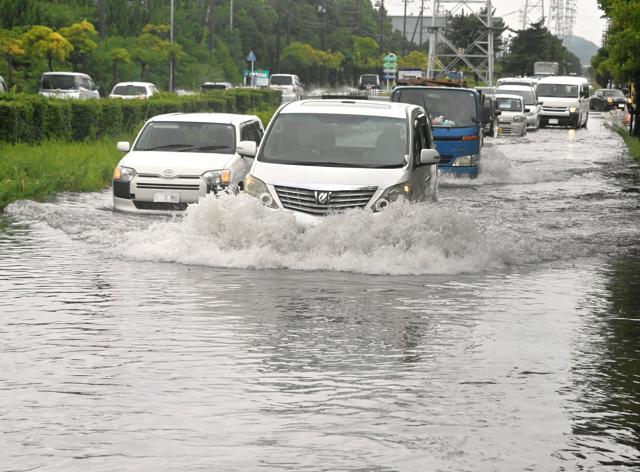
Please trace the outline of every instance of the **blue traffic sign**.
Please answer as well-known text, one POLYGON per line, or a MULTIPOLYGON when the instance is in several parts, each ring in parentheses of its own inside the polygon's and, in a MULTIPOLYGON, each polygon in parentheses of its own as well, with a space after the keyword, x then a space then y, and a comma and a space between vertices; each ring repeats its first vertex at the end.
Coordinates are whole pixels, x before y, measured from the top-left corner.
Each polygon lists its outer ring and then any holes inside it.
POLYGON ((251 62, 257 61, 256 60, 256 56, 254 52, 252 51, 250 51, 246 58, 246 61, 251 62))

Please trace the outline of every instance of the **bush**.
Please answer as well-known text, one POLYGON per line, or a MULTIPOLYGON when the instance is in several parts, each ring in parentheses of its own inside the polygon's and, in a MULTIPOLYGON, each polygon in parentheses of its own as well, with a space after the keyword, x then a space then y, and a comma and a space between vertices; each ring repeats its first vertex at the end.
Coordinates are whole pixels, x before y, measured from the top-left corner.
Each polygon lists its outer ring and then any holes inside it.
POLYGON ((124 100, 106 99, 82 101, 51 99, 30 95, 4 94, 0 100, 0 141, 13 143, 20 142, 39 142, 46 139, 75 140, 79 141, 106 136, 112 136, 135 131, 148 119, 156 115, 177 112, 211 112, 246 113, 256 109, 265 113, 276 108, 281 102, 280 92, 265 89, 238 89, 211 91, 204 95, 178 96, 163 93, 160 97, 144 100, 124 100))

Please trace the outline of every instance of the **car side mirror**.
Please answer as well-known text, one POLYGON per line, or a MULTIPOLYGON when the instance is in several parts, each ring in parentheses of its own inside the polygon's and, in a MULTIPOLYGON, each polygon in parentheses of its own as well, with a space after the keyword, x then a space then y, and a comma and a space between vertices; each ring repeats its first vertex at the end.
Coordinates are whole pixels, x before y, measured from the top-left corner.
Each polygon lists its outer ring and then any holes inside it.
POLYGON ((247 157, 251 157, 251 158, 255 157, 257 150, 257 144, 253 141, 240 141, 236 147, 236 151, 240 156, 247 157))
POLYGON ((544 103, 545 102, 539 101, 538 100, 537 105, 538 105, 542 106, 544 103))
POLYGON ((421 149, 420 161, 421 165, 436 164, 440 162, 440 155, 436 149, 421 149))
POLYGON ((499 116, 501 115, 501 111, 500 110, 496 110, 495 112, 495 116, 499 116))
POLYGON ((129 152, 130 150, 130 143, 125 141, 122 141, 117 143, 117 149, 120 151, 125 152, 129 152))
POLYGON ((531 111, 531 109, 527 107, 528 108, 524 108, 524 112, 527 113, 531 111))

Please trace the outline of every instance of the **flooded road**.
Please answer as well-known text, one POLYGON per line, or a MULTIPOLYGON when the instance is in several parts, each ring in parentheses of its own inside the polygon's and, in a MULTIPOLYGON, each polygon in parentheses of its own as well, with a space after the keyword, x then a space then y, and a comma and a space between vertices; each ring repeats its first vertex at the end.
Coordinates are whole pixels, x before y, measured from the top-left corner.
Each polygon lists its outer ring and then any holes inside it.
POLYGON ((442 179, 438 204, 396 205, 379 215, 357 212, 330 216, 314 227, 304 226, 288 215, 270 212, 249 198, 206 199, 183 218, 158 218, 110 212, 110 193, 61 195, 52 203, 17 202, 7 209, 0 225, 0 471, 111 471, 116 470, 325 471, 640 471, 640 169, 631 162, 620 139, 592 115, 587 130, 544 129, 522 138, 487 140, 479 179, 442 179))

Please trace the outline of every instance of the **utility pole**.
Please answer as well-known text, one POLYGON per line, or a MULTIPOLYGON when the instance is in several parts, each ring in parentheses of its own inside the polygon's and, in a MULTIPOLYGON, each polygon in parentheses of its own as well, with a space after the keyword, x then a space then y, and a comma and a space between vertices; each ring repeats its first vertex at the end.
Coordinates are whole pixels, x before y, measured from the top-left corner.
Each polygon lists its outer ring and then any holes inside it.
POLYGON ((234 4, 234 0, 230 0, 230 31, 233 31, 233 16, 234 4))
POLYGON ((174 89, 174 63, 173 52, 172 48, 174 39, 174 0, 170 0, 170 43, 171 47, 169 63, 169 86, 168 88, 171 93, 174 89))
POLYGON ((420 47, 422 47, 423 41, 423 29, 424 9, 424 0, 421 0, 420 19, 420 28, 419 43, 420 47))
POLYGON ((407 41, 406 32, 407 11, 407 6, 408 0, 404 0, 404 4, 403 25, 403 37, 402 54, 404 57, 405 53, 405 46, 407 41))

